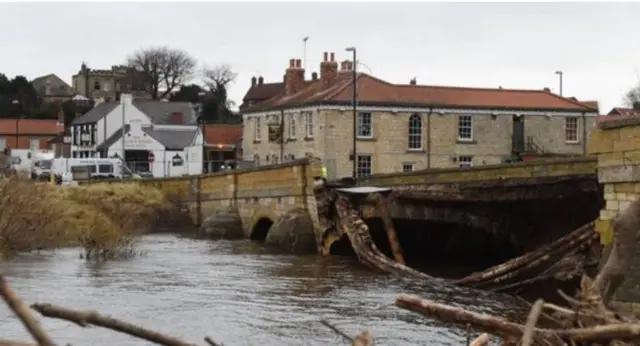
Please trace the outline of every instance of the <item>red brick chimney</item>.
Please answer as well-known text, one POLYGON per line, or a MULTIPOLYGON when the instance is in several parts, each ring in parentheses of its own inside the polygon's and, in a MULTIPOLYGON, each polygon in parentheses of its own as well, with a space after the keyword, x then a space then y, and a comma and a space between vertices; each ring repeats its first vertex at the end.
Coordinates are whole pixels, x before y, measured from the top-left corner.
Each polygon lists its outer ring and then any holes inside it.
POLYGON ((183 123, 183 113, 181 112, 173 112, 172 114, 171 112, 170 123, 173 124, 178 125, 182 125, 183 123))
POLYGON ((335 55, 333 52, 331 53, 324 52, 324 58, 320 65, 320 79, 327 85, 331 84, 337 75, 338 71, 338 64, 335 60, 335 55))
POLYGON ((289 67, 286 71, 284 79, 285 87, 285 91, 287 95, 295 93, 303 88, 305 83, 304 79, 304 75, 305 71, 301 64, 301 59, 290 59, 289 63, 289 67))

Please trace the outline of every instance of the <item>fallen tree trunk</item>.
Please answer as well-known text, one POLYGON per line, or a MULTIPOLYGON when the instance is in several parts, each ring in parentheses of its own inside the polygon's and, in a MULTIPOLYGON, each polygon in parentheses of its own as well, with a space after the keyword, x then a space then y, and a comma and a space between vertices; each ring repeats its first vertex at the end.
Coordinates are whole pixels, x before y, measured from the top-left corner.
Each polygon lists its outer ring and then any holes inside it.
POLYGON ((463 278, 453 281, 454 284, 463 285, 470 283, 485 281, 490 281, 490 280, 513 271, 528 264, 529 263, 538 259, 551 251, 555 250, 564 246, 579 238, 585 234, 594 231, 594 222, 591 222, 553 242, 521 256, 515 258, 496 266, 487 269, 481 272, 474 273, 463 278))
POLYGON ((405 276, 423 279, 435 279, 421 272, 404 265, 397 263, 386 256, 378 249, 372 239, 367 225, 353 209, 351 203, 347 197, 338 194, 335 203, 337 218, 336 222, 341 234, 346 234, 351 242, 352 247, 358 258, 362 263, 376 269, 396 275, 405 276))

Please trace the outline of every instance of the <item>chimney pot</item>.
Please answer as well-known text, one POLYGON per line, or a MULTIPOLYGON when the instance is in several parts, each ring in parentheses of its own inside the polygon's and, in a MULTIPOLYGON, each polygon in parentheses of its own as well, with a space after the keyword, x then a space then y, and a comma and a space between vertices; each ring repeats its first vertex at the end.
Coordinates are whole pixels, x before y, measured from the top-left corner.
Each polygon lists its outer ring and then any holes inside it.
POLYGON ((318 76, 317 72, 313 72, 311 76, 313 81, 316 81, 318 78, 318 76))
POLYGON ((324 60, 322 61, 327 62, 328 60, 328 52, 324 52, 324 60))
POLYGON ((548 92, 552 91, 549 89, 551 88, 546 87, 543 89, 543 91, 548 92))
POLYGON ((254 86, 255 86, 257 81, 255 76, 254 75, 251 79, 251 85, 254 86))
POLYGON ((260 76, 258 79, 258 85, 262 85, 264 83, 264 79, 263 76, 260 76))
POLYGON ((302 68, 301 61, 301 59, 296 59, 295 64, 296 64, 296 68, 302 68))
POLYGON ((290 68, 294 68, 295 66, 295 59, 290 59, 289 62, 289 66, 290 68))
POLYGON ((335 61, 335 54, 336 53, 332 52, 330 54, 330 61, 333 62, 335 61))

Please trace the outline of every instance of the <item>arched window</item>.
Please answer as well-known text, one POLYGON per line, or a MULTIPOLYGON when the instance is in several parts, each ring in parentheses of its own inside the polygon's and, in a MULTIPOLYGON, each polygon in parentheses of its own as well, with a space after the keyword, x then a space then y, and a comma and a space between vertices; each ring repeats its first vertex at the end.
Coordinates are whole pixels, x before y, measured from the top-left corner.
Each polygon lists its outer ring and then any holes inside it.
POLYGON ((408 149, 413 150, 418 150, 422 149, 422 120, 419 114, 414 114, 409 117, 408 136, 408 149))

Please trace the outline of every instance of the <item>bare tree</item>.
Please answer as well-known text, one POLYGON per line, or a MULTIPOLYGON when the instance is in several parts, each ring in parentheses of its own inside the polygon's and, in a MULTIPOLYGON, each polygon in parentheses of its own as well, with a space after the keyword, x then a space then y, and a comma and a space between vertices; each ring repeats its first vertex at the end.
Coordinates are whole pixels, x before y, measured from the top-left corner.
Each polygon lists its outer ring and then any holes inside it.
POLYGON ((196 67, 196 60, 187 53, 178 49, 173 49, 166 47, 152 47, 141 49, 133 54, 128 59, 128 65, 131 69, 133 74, 133 85, 134 89, 142 90, 150 94, 153 100, 164 98, 169 94, 177 87, 189 81, 193 75, 196 67))
POLYGON ((636 103, 640 102, 640 84, 630 89, 625 95, 623 101, 627 106, 631 107, 636 103))
POLYGON ((222 64, 220 65, 216 65, 211 68, 204 68, 202 72, 205 85, 213 92, 223 87, 227 88, 226 87, 236 79, 237 74, 232 71, 230 65, 226 64, 222 64))
POLYGON ((230 65, 226 64, 219 64, 221 65, 216 65, 210 68, 204 68, 202 72, 204 83, 212 94, 217 94, 219 98, 223 98, 226 107, 230 108, 236 105, 234 101, 227 99, 227 93, 228 85, 235 81, 237 74, 233 72, 230 65))

